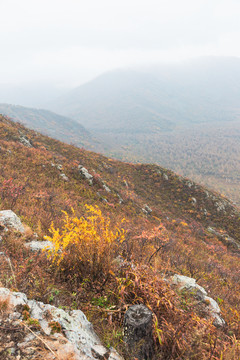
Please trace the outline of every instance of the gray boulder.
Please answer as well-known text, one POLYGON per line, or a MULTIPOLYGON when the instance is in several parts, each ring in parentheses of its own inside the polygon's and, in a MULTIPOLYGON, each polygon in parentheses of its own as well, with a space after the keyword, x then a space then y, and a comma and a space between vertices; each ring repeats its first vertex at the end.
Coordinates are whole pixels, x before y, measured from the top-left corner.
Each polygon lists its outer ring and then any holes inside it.
POLYGON ((33 147, 30 140, 26 137, 28 136, 21 136, 20 139, 20 143, 25 146, 31 148, 33 147))
POLYGON ((88 180, 90 186, 91 185, 93 184, 93 176, 89 173, 87 169, 81 165, 79 165, 78 168, 81 175, 81 176, 87 180, 88 180))
POLYGON ((0 223, 2 223, 5 227, 6 229, 11 228, 22 233, 26 232, 18 216, 11 210, 2 210, 4 211, 0 211, 0 223))
POLYGON ((196 280, 192 278, 181 275, 175 274, 171 279, 171 283, 175 285, 179 288, 180 291, 185 290, 189 292, 195 296, 195 297, 201 301, 201 302, 205 307, 206 312, 212 319, 213 317, 213 324, 217 327, 222 327, 226 324, 224 320, 221 316, 221 311, 216 301, 207 295, 207 293, 205 289, 196 283, 196 280))

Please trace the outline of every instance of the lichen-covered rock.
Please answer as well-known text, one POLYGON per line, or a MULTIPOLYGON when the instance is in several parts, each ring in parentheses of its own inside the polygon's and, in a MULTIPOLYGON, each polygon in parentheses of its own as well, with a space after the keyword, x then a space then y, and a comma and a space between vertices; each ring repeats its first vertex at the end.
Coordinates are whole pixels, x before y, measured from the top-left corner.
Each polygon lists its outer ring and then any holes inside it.
POLYGON ((81 175, 81 176, 87 180, 88 180, 89 184, 92 185, 93 183, 93 176, 89 173, 87 169, 81 165, 79 165, 78 168, 81 175))
POLYGON ((23 135, 21 136, 20 137, 20 143, 25 146, 31 148, 33 147, 31 141, 27 138, 28 137, 23 135))
POLYGON ((187 290, 191 291, 195 289, 196 290, 200 291, 202 294, 207 295, 207 293, 205 289, 197 284, 195 279, 186 276, 175 274, 172 278, 172 283, 179 286, 179 290, 187 290))
MULTIPOLYGON (((114 349, 106 349, 101 343, 94 331, 92 325, 81 310, 64 311, 51 305, 33 300, 28 300, 25 294, 18 292, 12 292, 8 289, 4 288, 0 288, 0 301, 8 300, 9 304, 9 310, 7 315, 5 314, 5 321, 16 323, 19 325, 23 322, 22 310, 27 306, 29 307, 29 314, 31 318, 37 320, 40 326, 39 331, 43 334, 45 342, 49 343, 49 345, 58 356, 61 349, 61 357, 64 353, 64 359, 83 360, 91 360, 105 358, 104 356, 107 355, 109 360, 123 360, 114 349), (62 333, 53 335, 51 324, 53 321, 61 324, 62 333)), ((17 353, 21 349, 27 349, 31 352, 31 342, 33 339, 29 333, 27 337, 13 344, 14 352, 17 353)), ((51 358, 46 355, 45 359, 51 358)), ((0 321, 1 323, 1 314, 0 321)))
POLYGON ((209 317, 213 318, 213 324, 217 327, 222 327, 226 324, 224 320, 221 316, 221 311, 216 301, 207 295, 207 293, 205 289, 196 283, 196 280, 192 278, 186 276, 175 274, 171 279, 171 283, 177 286, 180 291, 185 290, 189 292, 202 302, 201 303, 205 306, 206 313, 207 313, 209 317))
POLYGON ((0 211, 0 223, 1 223, 7 228, 5 229, 11 228, 22 233, 26 232, 18 216, 11 210, 2 210, 4 211, 0 211))

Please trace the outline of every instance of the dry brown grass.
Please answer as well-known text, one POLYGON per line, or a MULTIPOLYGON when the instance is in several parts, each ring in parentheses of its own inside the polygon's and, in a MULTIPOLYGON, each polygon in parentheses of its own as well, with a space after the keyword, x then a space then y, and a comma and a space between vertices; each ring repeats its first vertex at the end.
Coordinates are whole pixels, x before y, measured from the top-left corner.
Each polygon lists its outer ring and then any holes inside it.
POLYGON ((10 298, 8 297, 0 297, 0 314, 3 315, 9 313, 11 309, 10 298))

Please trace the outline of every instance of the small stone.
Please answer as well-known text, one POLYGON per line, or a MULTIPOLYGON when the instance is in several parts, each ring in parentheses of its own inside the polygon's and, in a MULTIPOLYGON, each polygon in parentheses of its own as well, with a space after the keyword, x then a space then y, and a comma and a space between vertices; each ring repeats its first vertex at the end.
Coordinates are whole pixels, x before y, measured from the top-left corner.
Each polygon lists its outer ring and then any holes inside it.
POLYGON ((25 243, 25 247, 27 247, 31 249, 33 251, 40 251, 44 249, 45 248, 50 248, 50 249, 54 247, 53 243, 49 241, 30 241, 32 242, 25 243))
POLYGON ((147 215, 150 215, 152 213, 152 209, 147 205, 145 204, 143 208, 142 207, 142 211, 147 215))
POLYGON ((60 173, 60 177, 65 181, 68 182, 69 180, 69 178, 63 173, 61 175, 60 173))

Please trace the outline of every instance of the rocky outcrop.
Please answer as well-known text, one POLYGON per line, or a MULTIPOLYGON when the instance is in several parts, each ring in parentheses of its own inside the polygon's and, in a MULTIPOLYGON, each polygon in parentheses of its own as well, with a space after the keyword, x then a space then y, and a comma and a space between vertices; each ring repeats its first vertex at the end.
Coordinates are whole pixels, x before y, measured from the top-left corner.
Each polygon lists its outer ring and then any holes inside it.
POLYGON ((81 175, 84 179, 88 180, 90 186, 91 185, 93 184, 93 176, 89 173, 87 169, 81 165, 79 165, 78 168, 81 175))
POLYGON ((18 292, 12 292, 8 289, 4 288, 0 288, 0 306, 5 310, 0 312, 0 329, 1 337, 6 343, 4 328, 7 333, 7 345, 0 340, 0 359, 7 349, 7 354, 13 355, 13 357, 4 357, 4 359, 54 359, 53 355, 57 358, 64 360, 92 360, 96 359, 117 360, 123 360, 114 349, 106 349, 101 343, 94 331, 92 325, 81 310, 66 311, 44 303, 33 300, 28 300, 25 294, 18 292), (38 350, 39 346, 36 345, 36 341, 42 342, 45 346, 45 355, 39 355, 38 350), (18 336, 17 327, 23 336, 18 336), (8 329, 13 329, 12 334, 8 329))
POLYGON ((207 293, 205 289, 197 284, 195 279, 181 275, 176 274, 170 279, 171 283, 177 286, 180 291, 184 290, 187 291, 197 299, 202 307, 204 307, 204 311, 206 315, 206 317, 209 317, 213 319, 213 324, 217 327, 222 327, 226 324, 224 320, 221 316, 221 311, 216 301, 211 298, 212 297, 207 296, 207 293))
POLYGON ((20 137, 20 143, 25 146, 29 148, 32 148, 33 147, 31 141, 27 138, 28 137, 23 135, 21 136, 20 137))
POLYGON ((239 250, 240 248, 240 243, 231 237, 226 233, 222 233, 218 231, 211 227, 208 227, 208 231, 213 234, 216 235, 219 240, 228 247, 234 250, 239 250))
POLYGON ((5 227, 6 231, 8 228, 11 228, 24 234, 25 230, 18 216, 11 210, 2 210, 4 211, 0 211, 0 224, 1 224, 5 227))

